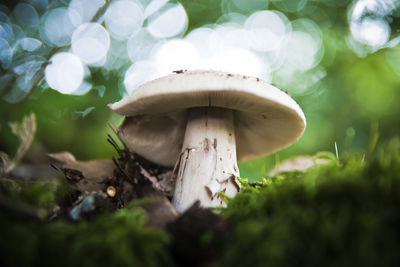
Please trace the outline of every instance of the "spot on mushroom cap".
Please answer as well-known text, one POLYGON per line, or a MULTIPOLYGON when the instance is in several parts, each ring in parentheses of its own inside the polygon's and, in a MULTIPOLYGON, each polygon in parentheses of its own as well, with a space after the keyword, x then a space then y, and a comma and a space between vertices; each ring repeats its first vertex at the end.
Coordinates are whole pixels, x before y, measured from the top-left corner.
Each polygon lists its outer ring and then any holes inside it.
POLYGON ((134 151, 148 159, 163 165, 172 166, 178 158, 180 151, 179 145, 182 143, 186 124, 186 109, 193 107, 219 107, 232 109, 234 113, 234 120, 238 160, 247 160, 256 156, 268 154, 283 148, 297 140, 302 134, 306 126, 306 122, 303 112, 297 103, 286 93, 263 81, 258 78, 216 71, 198 70, 165 76, 142 85, 120 101, 108 106, 117 113, 128 117, 118 130, 119 137, 134 151))

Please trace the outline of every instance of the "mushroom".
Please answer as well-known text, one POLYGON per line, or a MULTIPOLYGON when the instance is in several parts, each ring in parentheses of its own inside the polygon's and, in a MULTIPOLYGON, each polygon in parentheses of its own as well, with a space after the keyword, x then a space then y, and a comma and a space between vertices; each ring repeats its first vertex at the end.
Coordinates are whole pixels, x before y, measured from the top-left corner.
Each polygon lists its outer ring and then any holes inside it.
POLYGON ((231 198, 241 189, 237 179, 239 175, 237 160, 247 160, 257 156, 272 153, 296 141, 302 134, 306 125, 305 117, 300 107, 288 94, 257 78, 217 71, 197 70, 180 72, 156 79, 142 85, 120 101, 109 105, 112 110, 126 117, 117 132, 122 141, 131 149, 148 160, 164 166, 175 166, 173 174, 175 185, 172 202, 181 213, 199 199, 202 207, 213 207, 225 204, 219 192, 223 192, 231 198))

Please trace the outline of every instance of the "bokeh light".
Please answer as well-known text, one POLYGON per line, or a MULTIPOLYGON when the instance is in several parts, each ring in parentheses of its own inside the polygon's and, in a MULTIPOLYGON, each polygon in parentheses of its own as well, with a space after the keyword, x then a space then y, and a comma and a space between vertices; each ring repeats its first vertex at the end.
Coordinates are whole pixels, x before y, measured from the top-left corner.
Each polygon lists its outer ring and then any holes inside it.
MULTIPOLYGON (((265 10, 255 12, 246 16, 236 13, 226 13, 218 19, 218 24, 208 25, 195 29, 187 34, 183 39, 164 40, 171 35, 154 34, 151 30, 151 19, 149 19, 149 25, 131 36, 127 44, 127 52, 133 64, 125 76, 125 85, 129 84, 127 91, 133 90, 133 84, 141 84, 132 82, 133 78, 140 76, 141 71, 135 64, 137 60, 143 61, 154 60, 154 64, 145 64, 147 69, 154 69, 155 74, 150 76, 159 77, 180 69, 212 69, 257 76, 269 82, 273 80, 274 72, 290 74, 311 69, 319 63, 323 55, 321 31, 315 23, 308 19, 299 19, 291 22, 282 12, 265 10)), ((151 17, 162 14, 168 5, 168 1, 154 1, 146 8, 145 15, 151 17)), ((171 26, 170 24, 165 22, 161 25, 171 26)))
POLYGON ((11 62, 12 52, 10 47, 8 43, 4 38, 0 38, 0 59, 1 67, 4 68, 8 68, 11 62))
POLYGON ((105 13, 105 20, 106 26, 112 36, 117 39, 125 39, 129 38, 132 34, 139 30, 143 22, 144 15, 144 11, 140 3, 136 2, 132 0, 120 0, 112 3, 105 13))
POLYGON ((211 28, 205 27, 201 27, 190 32, 185 38, 187 40, 196 46, 201 58, 205 58, 214 57, 218 55, 221 47, 223 46, 223 40, 221 35, 215 30, 211 28))
POLYGON ((250 47, 251 42, 248 37, 250 33, 239 24, 232 22, 228 22, 223 24, 217 25, 216 24, 214 28, 220 37, 220 44, 216 46, 217 50, 218 48, 220 49, 226 47, 239 47, 245 49, 249 49, 250 47))
POLYGON ((360 42, 366 45, 374 47, 380 47, 384 45, 389 39, 390 33, 390 27, 387 21, 383 19, 369 18, 368 17, 359 22, 351 24, 351 31, 355 39, 360 42))
MULTIPOLYGON (((63 94, 84 95, 96 88, 102 88, 100 94, 104 105, 124 96, 146 82, 177 70, 212 69, 256 76, 288 92, 305 107, 311 125, 316 122, 325 128, 321 143, 336 137, 328 136, 331 131, 341 132, 339 126, 336 131, 324 118, 329 115, 327 99, 331 98, 358 111, 340 111, 345 119, 337 122, 347 129, 349 125, 359 132, 357 126, 350 125, 357 113, 367 117, 391 116, 390 112, 394 109, 400 73, 399 60, 399 37, 400 2, 392 0, 328 0, 318 1, 296 0, 226 0, 204 1, 140 0, 24 0, 15 5, 9 2, 0 5, 0 97, 7 102, 27 101, 39 96, 49 87, 63 94), (378 64, 376 76, 365 77, 365 73, 371 72, 378 64), (391 72, 386 77, 381 72, 391 72), (339 94, 345 95, 343 102, 339 94)), ((315 143, 310 139, 319 135, 314 132, 318 127, 312 127, 301 146, 307 149, 315 143)))
POLYGON ((289 33, 290 29, 288 21, 284 15, 280 15, 276 12, 270 11, 259 11, 252 14, 246 21, 245 26, 249 33, 252 48, 258 51, 265 52, 279 49, 285 37, 289 33))
POLYGON ((13 34, 12 35, 12 31, 9 25, 10 24, 5 23, 1 23, 0 26, 0 37, 5 39, 9 39, 11 38, 13 34))
POLYGON ((110 38, 108 32, 104 28, 104 27, 97 23, 84 23, 77 28, 73 33, 71 42, 72 46, 72 51, 82 59, 82 61, 88 64, 92 64, 97 63, 104 59, 107 53, 110 46, 110 38))
POLYGON ((389 42, 391 34, 391 28, 389 22, 393 19, 389 18, 393 11, 399 3, 396 4, 396 1, 388 0, 383 1, 367 0, 357 0, 349 11, 349 18, 350 30, 352 39, 348 40, 350 45, 359 55, 364 56, 369 52, 373 52, 385 46, 389 42))
MULTIPOLYGON (((24 38, 26 35, 21 27, 16 24, 12 24, 10 28, 10 34, 13 38, 14 42, 15 41, 19 39, 24 38)), ((8 26, 4 25, 6 29, 8 26)))
POLYGON ((28 95, 32 88, 35 86, 38 79, 38 75, 42 69, 42 67, 45 63, 46 59, 40 56, 33 55, 29 55, 22 59, 15 60, 12 69, 14 76, 15 81, 12 85, 12 89, 9 93, 4 96, 4 99, 9 102, 15 103, 20 101, 27 95, 28 95))
POLYGON ((124 79, 124 84, 125 88, 127 91, 129 93, 136 89, 137 87, 150 80, 156 78, 156 69, 154 64, 153 61, 145 60, 141 61, 138 61, 131 65, 127 71, 126 71, 124 79))
POLYGON ((22 48, 22 49, 27 51, 30 52, 34 51, 38 49, 42 46, 42 42, 34 38, 23 38, 18 41, 19 46, 22 48))
POLYGON ((83 80, 81 84, 77 89, 70 93, 70 94, 77 95, 83 95, 90 91, 91 90, 93 85, 91 83, 84 80, 83 80))
POLYGON ((180 40, 176 39, 167 42, 159 48, 155 55, 155 59, 158 75, 161 76, 166 75, 172 73, 172 71, 182 69, 197 69, 199 65, 199 61, 200 59, 199 54, 195 46, 191 43, 185 40, 180 40))
POLYGON ((161 7, 148 18, 149 22, 147 28, 152 35, 157 38, 167 38, 176 36, 181 35, 186 31, 188 20, 185 10, 181 4, 177 3, 178 4, 167 4, 161 7))
POLYGON ((30 4, 38 10, 41 10, 42 11, 47 9, 48 7, 49 1, 47 0, 26 0, 25 2, 29 3, 30 4))
POLYGON ((152 55, 150 54, 154 47, 157 43, 158 42, 156 38, 151 35, 146 28, 143 28, 137 32, 129 38, 128 42, 126 47, 127 53, 131 61, 133 62, 144 59, 148 58, 152 55))
POLYGON ((105 3, 105 1, 103 0, 92 0, 88 1, 86 0, 70 0, 70 2, 68 6, 69 15, 74 25, 77 27, 83 23, 90 22, 94 16, 98 11, 105 3))
POLYGON ((21 26, 26 28, 27 29, 36 27, 39 21, 39 18, 37 13, 34 7, 26 3, 19 3, 15 8, 13 12, 14 17, 17 23, 21 26))
POLYGON ((46 81, 50 87, 64 94, 68 94, 72 93, 80 87, 84 76, 84 69, 83 64, 78 56, 71 53, 66 52, 62 52, 54 55, 50 60, 50 64, 46 67, 45 71, 45 75, 46 81))
MULTIPOLYGON (((272 81, 284 73, 296 77, 295 73, 311 69, 318 65, 324 54, 321 32, 318 25, 311 20, 303 18, 291 21, 283 12, 297 12, 306 5, 307 1, 290 1, 286 4, 257 0, 221 0, 221 14, 214 24, 208 24, 188 31, 189 23, 188 14, 181 3, 167 0, 118 0, 107 2, 103 0, 86 1, 80 0, 56 1, 33 0, 29 3, 22 3, 13 12, 16 16, 15 23, 6 15, 8 11, 0 11, 0 45, 2 49, 0 56, 1 65, 6 67, 13 64, 14 53, 50 53, 50 47, 60 47, 62 52, 70 51, 67 58, 71 65, 87 65, 91 68, 104 68, 109 71, 114 70, 125 73, 123 86, 126 91, 133 91, 133 85, 167 74, 179 69, 195 69, 204 68, 246 74, 260 77, 267 81, 272 81), (40 39, 36 37, 28 23, 39 26, 40 39), (139 66, 154 73, 145 76, 139 66), (268 10, 271 4, 282 11, 268 10), (78 62, 72 54, 80 58, 78 62)), ((50 86, 64 93, 87 92, 91 87, 77 74, 79 85, 62 87, 51 79, 46 77, 50 86)), ((91 76, 89 71, 85 79, 89 81, 91 76)), ((56 66, 57 56, 51 65, 56 66)), ((48 67, 47 72, 51 73, 52 68, 48 67)), ((53 71, 60 68, 55 66, 53 71)))
POLYGON ((315 56, 319 49, 317 42, 313 39, 311 35, 307 33, 299 31, 295 31, 291 33, 285 46, 285 54, 284 52, 286 62, 292 65, 297 69, 306 70, 312 67, 315 61, 315 56))
POLYGON ((152 14, 156 12, 167 3, 170 1, 168 0, 153 0, 149 2, 145 9, 144 15, 146 19, 147 18, 152 15, 152 14))
POLYGON ((41 34, 42 39, 46 41, 48 45, 62 46, 70 44, 72 34, 75 28, 75 26, 71 19, 71 12, 77 12, 73 10, 71 11, 64 7, 60 7, 48 11, 42 16, 41 21, 42 27, 40 28, 41 34))
MULTIPOLYGON (((206 68, 210 69, 226 71, 234 73, 238 73, 246 75, 254 76, 263 78, 265 80, 270 81, 269 76, 263 75, 261 62, 257 56, 249 50, 241 48, 230 47, 222 50, 219 56, 211 59, 203 65, 206 68)), ((265 73, 269 74, 268 69, 264 69, 264 71, 268 71, 265 73)))

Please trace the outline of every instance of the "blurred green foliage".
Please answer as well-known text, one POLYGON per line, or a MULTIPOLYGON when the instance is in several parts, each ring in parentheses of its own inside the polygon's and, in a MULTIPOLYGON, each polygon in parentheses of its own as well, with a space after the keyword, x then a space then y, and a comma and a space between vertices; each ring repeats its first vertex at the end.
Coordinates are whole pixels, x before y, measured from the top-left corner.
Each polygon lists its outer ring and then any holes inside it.
POLYGON ((83 96, 65 95, 61 94, 56 91, 49 88, 37 88, 32 96, 16 104, 10 104, 3 101, 0 107, 0 114, 1 122, 0 133, 2 140, 0 143, 0 150, 5 151, 12 155, 18 144, 18 139, 12 133, 7 124, 9 122, 19 120, 25 115, 34 112, 37 118, 37 133, 35 139, 35 144, 38 149, 43 149, 48 152, 53 152, 69 150, 82 159, 109 158, 116 151, 106 142, 107 134, 112 133, 109 123, 116 127, 121 122, 123 118, 112 113, 106 105, 119 99, 118 84, 118 75, 111 73, 105 77, 101 75, 92 75, 92 78, 109 89, 104 92, 100 92, 96 90, 92 90, 83 96))
POLYGON ((46 209, 51 209, 55 204, 55 197, 54 193, 55 185, 47 182, 39 181, 17 181, 13 179, 1 178, 0 188, 0 192, 2 195, 6 195, 9 200, 16 205, 23 203, 28 203, 33 206, 37 208, 46 209))

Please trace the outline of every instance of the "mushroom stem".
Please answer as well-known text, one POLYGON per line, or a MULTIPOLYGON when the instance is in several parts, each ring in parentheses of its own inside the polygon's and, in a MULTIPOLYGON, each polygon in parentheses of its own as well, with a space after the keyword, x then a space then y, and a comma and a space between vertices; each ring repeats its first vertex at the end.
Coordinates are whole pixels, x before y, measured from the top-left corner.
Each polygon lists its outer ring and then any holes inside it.
POLYGON ((225 108, 205 107, 196 107, 188 110, 188 115, 185 135, 181 155, 177 162, 175 169, 177 170, 175 191, 172 202, 178 211, 182 212, 191 206, 196 200, 200 200, 201 207, 213 207, 225 204, 218 192, 222 192, 232 198, 239 190, 240 186, 236 179, 239 175, 239 171, 237 166, 236 149, 233 115, 233 111, 225 108))

